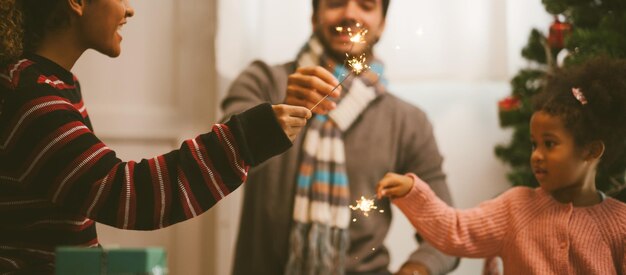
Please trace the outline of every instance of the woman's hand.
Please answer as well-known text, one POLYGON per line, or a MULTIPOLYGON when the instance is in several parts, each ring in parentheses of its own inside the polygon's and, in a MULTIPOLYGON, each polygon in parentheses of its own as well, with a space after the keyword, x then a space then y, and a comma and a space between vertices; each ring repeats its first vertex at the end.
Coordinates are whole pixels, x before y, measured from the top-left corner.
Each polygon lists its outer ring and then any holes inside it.
POLYGON ((278 122, 289 139, 293 142, 299 133, 306 124, 307 119, 311 118, 311 112, 306 108, 298 106, 294 106, 283 104, 277 105, 271 105, 278 122))

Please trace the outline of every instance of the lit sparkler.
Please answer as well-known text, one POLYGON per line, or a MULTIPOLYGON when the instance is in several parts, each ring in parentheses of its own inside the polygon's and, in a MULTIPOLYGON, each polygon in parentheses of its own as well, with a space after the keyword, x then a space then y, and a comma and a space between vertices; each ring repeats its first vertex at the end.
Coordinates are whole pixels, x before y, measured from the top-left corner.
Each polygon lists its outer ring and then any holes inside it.
POLYGON ((350 38, 349 40, 353 43, 366 43, 365 38, 365 36, 368 32, 368 30, 362 27, 361 23, 357 23, 354 30, 352 27, 347 27, 339 26, 335 28, 336 31, 340 33, 346 32, 350 38))
POLYGON ((345 28, 341 26, 336 27, 335 30, 338 32, 342 32, 346 31, 350 37, 351 45, 350 49, 346 55, 346 59, 344 63, 344 67, 348 64, 351 69, 351 72, 345 76, 343 80, 313 106, 310 108, 310 112, 315 108, 331 94, 335 90, 348 78, 352 75, 358 75, 369 68, 366 62, 366 57, 364 53, 358 57, 354 57, 350 58, 349 54, 354 46, 355 43, 365 43, 365 35, 367 34, 368 30, 362 27, 361 23, 356 23, 356 30, 354 33, 352 28, 350 27, 345 28))
POLYGON ((364 70, 369 69, 369 67, 366 62, 366 57, 364 53, 357 57, 349 58, 347 62, 351 69, 352 69, 352 73, 356 74, 357 75, 364 71, 364 70))
POLYGON ((361 195, 361 199, 356 201, 357 202, 356 206, 350 205, 349 207, 353 210, 358 210, 362 211, 363 215, 367 217, 369 216, 369 212, 374 209, 378 209, 374 202, 374 199, 368 199, 361 195))
POLYGON ((365 43, 365 36, 368 32, 368 30, 366 29, 358 29, 357 31, 353 32, 351 28, 348 28, 347 31, 350 38, 349 40, 353 43, 365 43))

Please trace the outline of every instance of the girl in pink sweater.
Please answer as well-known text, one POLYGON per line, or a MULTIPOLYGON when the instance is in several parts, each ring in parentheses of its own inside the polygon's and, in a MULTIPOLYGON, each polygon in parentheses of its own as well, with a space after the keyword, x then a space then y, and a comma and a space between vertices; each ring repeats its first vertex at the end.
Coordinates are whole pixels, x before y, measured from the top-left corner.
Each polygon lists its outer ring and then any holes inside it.
POLYGON ((390 196, 423 237, 437 248, 451 255, 469 257, 502 257, 505 274, 626 274, 626 204, 607 197, 596 189, 596 174, 598 170, 619 168, 617 172, 624 172, 624 148, 626 137, 626 61, 600 58, 579 66, 559 71, 548 80, 545 90, 534 98, 534 111, 530 123, 530 137, 533 147, 530 161, 535 176, 540 184, 540 188, 515 187, 496 198, 482 203, 475 208, 464 210, 451 208, 435 196, 427 184, 413 174, 401 175, 390 173, 379 182, 378 196, 390 196))

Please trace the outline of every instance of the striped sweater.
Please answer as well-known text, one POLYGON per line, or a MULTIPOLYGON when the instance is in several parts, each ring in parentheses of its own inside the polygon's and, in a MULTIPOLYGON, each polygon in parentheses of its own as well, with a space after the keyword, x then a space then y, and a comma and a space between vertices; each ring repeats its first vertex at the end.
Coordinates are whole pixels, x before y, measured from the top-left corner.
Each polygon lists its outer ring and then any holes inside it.
POLYGON ((132 161, 124 162, 94 134, 81 96, 79 83, 71 73, 51 61, 39 56, 30 56, 0 71, 0 273, 15 271, 30 273, 53 272, 54 248, 63 245, 98 246, 95 221, 123 229, 150 230, 162 228, 194 217, 204 212, 235 189, 246 179, 248 168, 288 149, 292 145, 275 118, 270 104, 263 104, 233 117, 227 123, 214 125, 211 132, 184 141, 178 150, 137 162, 132 161))
POLYGON ((568 274, 593 275, 626 274, 626 205, 612 198, 607 198, 601 203, 587 207, 575 207, 571 204, 564 204, 557 201, 548 193, 540 188, 514 187, 495 199, 484 202, 474 209, 458 210, 450 207, 436 197, 427 184, 413 175, 415 182, 413 188, 406 196, 393 200, 424 238, 434 246, 448 254, 467 257, 488 257, 499 256, 503 259, 504 274, 568 274))

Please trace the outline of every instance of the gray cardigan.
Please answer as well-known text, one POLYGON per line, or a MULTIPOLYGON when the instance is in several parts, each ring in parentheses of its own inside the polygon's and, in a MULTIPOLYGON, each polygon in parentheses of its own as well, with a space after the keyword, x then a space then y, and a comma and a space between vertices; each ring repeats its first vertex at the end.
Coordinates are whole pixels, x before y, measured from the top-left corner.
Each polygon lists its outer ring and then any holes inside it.
MULTIPOLYGON (((412 172, 428 183, 439 197, 451 205, 451 200, 442 169, 442 158, 434 138, 432 126, 423 111, 387 93, 374 100, 371 104, 345 133, 346 162, 351 200, 353 204, 361 196, 375 196, 378 181, 388 172, 404 173, 412 172)), ((282 155, 274 157, 250 171, 245 185, 244 202, 235 254, 233 275, 243 275, 253 274, 270 275, 282 274, 288 257, 288 246, 294 198, 296 172, 303 135, 299 135, 292 148, 282 155)), ((295 71, 294 62, 272 67, 256 60, 232 84, 222 104, 225 119, 265 101, 277 105, 285 100, 287 76, 295 71)), ((375 213, 366 219, 353 212, 358 222, 351 222, 349 230, 351 242, 345 270, 352 272, 366 271, 385 272, 389 263, 389 254, 383 243, 392 219, 389 200, 376 203, 385 213, 375 213)), ((432 274, 446 273, 455 267, 458 259, 444 255, 422 241, 419 249, 411 255, 409 261, 418 261, 428 266, 432 274)))

